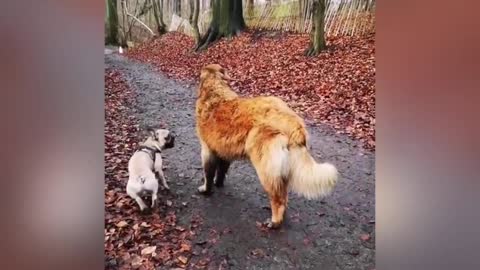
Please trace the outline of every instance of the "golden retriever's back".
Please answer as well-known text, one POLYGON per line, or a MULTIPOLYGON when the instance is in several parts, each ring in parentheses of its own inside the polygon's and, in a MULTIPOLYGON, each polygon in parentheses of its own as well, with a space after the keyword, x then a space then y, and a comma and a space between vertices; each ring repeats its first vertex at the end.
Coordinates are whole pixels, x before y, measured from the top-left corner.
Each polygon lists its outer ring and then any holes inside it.
POLYGON ((291 132, 298 128, 303 129, 304 127, 303 120, 290 109, 284 102, 277 98, 273 97, 258 97, 254 98, 238 98, 216 102, 211 104, 206 100, 197 100, 197 107, 209 107, 208 109, 197 111, 197 130, 202 139, 208 146, 212 150, 222 157, 229 160, 233 159, 244 158, 246 155, 245 146, 247 138, 252 129, 257 128, 269 129, 272 133, 283 134, 289 137, 291 132))

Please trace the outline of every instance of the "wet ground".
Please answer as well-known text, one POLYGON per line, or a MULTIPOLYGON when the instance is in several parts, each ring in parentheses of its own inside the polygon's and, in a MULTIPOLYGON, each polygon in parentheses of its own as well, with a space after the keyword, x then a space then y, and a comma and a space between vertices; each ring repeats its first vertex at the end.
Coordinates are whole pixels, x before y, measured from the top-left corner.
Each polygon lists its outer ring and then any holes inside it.
POLYGON ((339 182, 332 195, 320 201, 309 201, 294 194, 290 195, 286 219, 281 229, 274 231, 266 231, 257 225, 270 217, 269 203, 252 166, 247 162, 235 162, 229 171, 223 188, 214 188, 213 196, 205 197, 197 193, 197 187, 201 184, 202 174, 200 159, 200 148, 195 132, 194 106, 196 89, 170 79, 157 72, 149 65, 133 61, 116 54, 107 54, 105 58, 106 66, 121 71, 130 86, 137 92, 137 104, 131 104, 141 125, 158 125, 162 123, 177 134, 175 148, 164 151, 166 175, 173 194, 159 194, 161 203, 166 203, 167 197, 176 209, 176 214, 181 223, 187 225, 195 214, 203 218, 203 224, 195 240, 194 254, 207 250, 212 256, 213 264, 232 269, 375 269, 375 182, 374 177, 375 163, 374 154, 362 148, 360 144, 324 126, 308 126, 311 137, 312 155, 319 161, 327 160, 336 165, 341 175, 339 182), (205 240, 214 238, 214 244, 205 240))

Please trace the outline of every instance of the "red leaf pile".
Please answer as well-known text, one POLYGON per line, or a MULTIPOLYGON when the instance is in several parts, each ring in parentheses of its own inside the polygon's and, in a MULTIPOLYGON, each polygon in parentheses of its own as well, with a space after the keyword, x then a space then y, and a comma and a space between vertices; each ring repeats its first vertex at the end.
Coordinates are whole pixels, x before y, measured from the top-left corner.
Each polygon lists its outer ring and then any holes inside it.
POLYGON ((233 79, 231 86, 241 94, 249 96, 266 95, 276 95, 288 102, 297 112, 311 119, 316 123, 325 123, 336 129, 338 133, 345 133, 363 142, 366 148, 375 149, 375 68, 374 57, 375 51, 374 34, 364 37, 340 37, 327 40, 328 49, 312 59, 302 54, 309 44, 309 35, 280 32, 246 32, 230 40, 223 39, 210 47, 207 51, 196 53, 192 51, 195 42, 189 37, 179 33, 171 32, 129 51, 127 55, 131 58, 150 63, 172 78, 190 81, 197 81, 201 67, 210 63, 218 63, 225 67, 233 79))
MULTIPOLYGON (((164 266, 168 268, 194 266, 194 262, 190 260, 192 251, 192 245, 191 240, 201 222, 198 217, 194 216, 189 229, 178 225, 174 210, 156 209, 153 214, 141 215, 135 202, 129 198, 125 191, 125 187, 128 176, 127 165, 130 157, 137 145, 137 138, 138 126, 129 106, 134 103, 134 96, 118 72, 106 70, 105 75, 105 208, 105 237, 104 241, 105 255, 105 269, 154 269, 158 266, 164 266)), ((205 268, 202 261, 203 258, 198 258, 195 267, 199 269, 205 268)))

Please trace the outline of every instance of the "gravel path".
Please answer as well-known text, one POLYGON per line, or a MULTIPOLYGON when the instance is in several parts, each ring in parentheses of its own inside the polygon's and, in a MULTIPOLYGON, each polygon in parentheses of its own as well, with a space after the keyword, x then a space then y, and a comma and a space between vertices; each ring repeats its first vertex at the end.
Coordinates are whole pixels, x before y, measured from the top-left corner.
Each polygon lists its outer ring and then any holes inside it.
POLYGON ((200 159, 200 147, 195 134, 194 109, 196 89, 172 80, 157 72, 149 65, 133 61, 116 54, 105 55, 106 66, 121 71, 129 84, 138 94, 134 110, 141 125, 156 125, 164 123, 177 134, 175 148, 165 151, 166 174, 173 194, 160 197, 160 204, 170 198, 181 223, 188 224, 193 215, 198 214, 203 218, 203 225, 197 237, 193 253, 208 252, 213 258, 211 265, 227 265, 231 269, 375 269, 375 208, 374 153, 363 150, 360 144, 342 135, 338 135, 330 128, 323 126, 308 126, 311 137, 312 155, 318 160, 327 160, 336 165, 340 172, 341 178, 333 194, 322 201, 308 201, 291 193, 285 222, 279 231, 264 231, 257 226, 256 222, 262 222, 270 216, 269 203, 252 166, 247 162, 237 162, 233 164, 225 181, 225 188, 215 189, 212 197, 204 197, 196 193, 196 189, 201 183, 202 173, 200 159), (206 239, 216 238, 216 244, 205 244, 206 239))

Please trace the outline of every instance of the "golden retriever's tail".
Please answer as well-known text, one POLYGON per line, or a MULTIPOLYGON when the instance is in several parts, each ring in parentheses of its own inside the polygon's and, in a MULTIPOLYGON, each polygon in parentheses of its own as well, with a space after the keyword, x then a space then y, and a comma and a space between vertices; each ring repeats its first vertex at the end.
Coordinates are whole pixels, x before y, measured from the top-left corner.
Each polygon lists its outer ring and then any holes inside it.
POLYGON ((299 128, 290 134, 288 160, 289 172, 288 177, 289 181, 288 186, 295 192, 309 199, 313 199, 330 194, 335 186, 338 179, 338 172, 335 166, 329 163, 317 163, 309 153, 306 147, 306 132, 304 128, 299 128))

